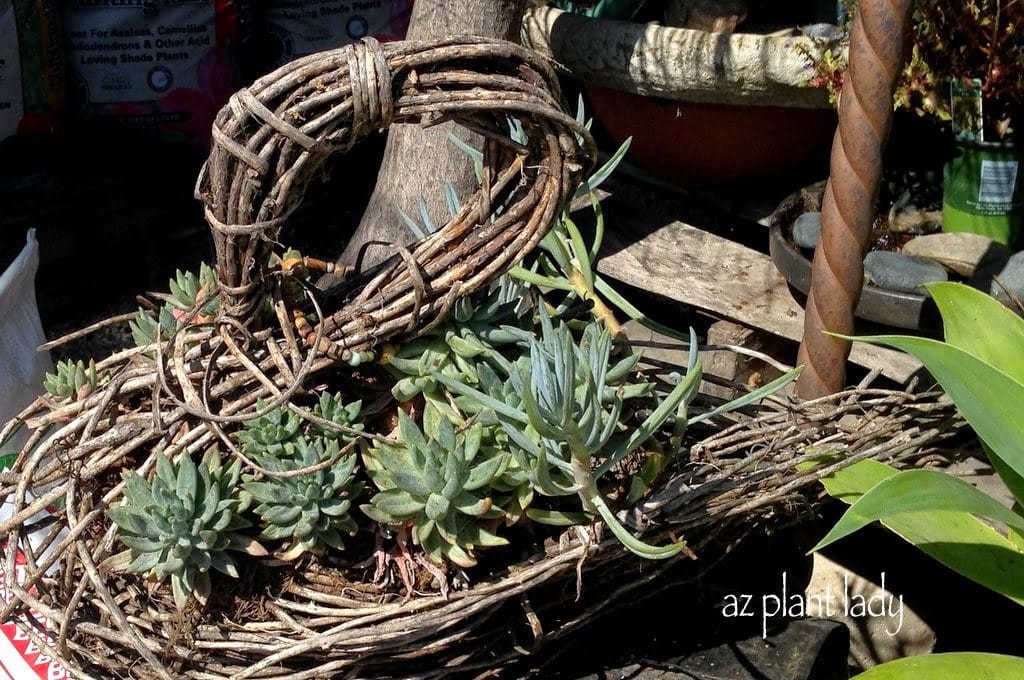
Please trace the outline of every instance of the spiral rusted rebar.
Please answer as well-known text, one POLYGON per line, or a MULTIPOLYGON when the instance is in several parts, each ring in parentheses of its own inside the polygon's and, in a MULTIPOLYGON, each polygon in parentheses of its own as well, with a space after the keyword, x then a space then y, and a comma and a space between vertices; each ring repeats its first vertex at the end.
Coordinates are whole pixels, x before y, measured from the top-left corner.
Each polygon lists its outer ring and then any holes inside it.
POLYGON ((832 147, 830 175, 822 200, 822 233, 813 261, 811 290, 806 305, 805 328, 797 361, 805 367, 797 386, 799 397, 810 399, 833 393, 842 388, 845 381, 845 365, 850 349, 850 342, 825 333, 851 334, 854 329, 854 312, 863 284, 863 258, 869 241, 881 171, 881 156, 891 123, 893 94, 903 62, 906 30, 911 0, 863 0, 855 17, 851 34, 849 66, 843 88, 839 110, 839 123, 832 147))

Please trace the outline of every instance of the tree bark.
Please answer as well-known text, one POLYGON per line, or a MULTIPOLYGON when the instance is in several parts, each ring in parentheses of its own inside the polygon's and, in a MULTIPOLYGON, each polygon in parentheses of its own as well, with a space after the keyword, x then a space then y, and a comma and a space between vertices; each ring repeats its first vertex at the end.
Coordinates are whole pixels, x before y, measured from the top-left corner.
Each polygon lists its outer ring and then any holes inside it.
MULTIPOLYGON (((391 127, 375 189, 359 224, 338 260, 345 264, 357 264, 364 271, 395 253, 390 244, 411 242, 413 235, 401 218, 400 211, 419 219, 419 198, 423 197, 434 224, 441 225, 448 221, 449 215, 444 198, 444 182, 451 182, 460 198, 468 196, 475 187, 476 181, 470 160, 449 141, 448 134, 452 133, 480 149, 478 137, 451 123, 425 129, 413 124, 396 124, 391 127)), ((411 40, 433 39, 453 35, 476 35, 518 41, 527 0, 416 0, 407 37, 411 40)))

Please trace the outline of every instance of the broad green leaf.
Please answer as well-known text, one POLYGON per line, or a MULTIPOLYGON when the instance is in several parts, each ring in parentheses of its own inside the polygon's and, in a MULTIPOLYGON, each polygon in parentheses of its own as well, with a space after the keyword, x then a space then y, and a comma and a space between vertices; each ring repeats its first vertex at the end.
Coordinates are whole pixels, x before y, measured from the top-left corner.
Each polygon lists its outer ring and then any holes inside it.
POLYGON ((1024 518, 968 483, 947 473, 934 470, 909 470, 901 472, 878 483, 853 504, 827 535, 813 549, 818 550, 876 521, 892 516, 918 512, 947 511, 965 512, 995 520, 1024 532, 1024 518))
POLYGON ((942 282, 927 285, 928 290, 938 307, 942 317, 946 342, 977 357, 1020 383, 1024 383, 1024 320, 986 293, 960 283, 942 282))
POLYGON ((915 656, 899 659, 877 666, 854 677, 853 680, 929 680, 933 679, 952 680, 1010 680, 1014 678, 1024 678, 1024 659, 1012 656, 986 653, 963 652, 915 656))
MULTIPOLYGON (((1008 540, 991 527, 969 513, 953 511, 935 511, 894 515, 882 519, 883 525, 934 559, 960 574, 1024 606, 1024 555, 1008 540)), ((877 461, 865 460, 823 478, 822 483, 832 496, 851 504, 881 482, 899 474, 898 470, 877 461)))
POLYGON ((977 434, 991 449, 994 459, 998 459, 1019 477, 1024 477, 1024 418, 1020 418, 1020 406, 1024 401, 1024 385, 972 354, 957 347, 931 339, 902 336, 871 336, 857 340, 894 347, 910 353, 923 363, 958 407, 961 413, 977 434))
POLYGON ((1001 458, 992 451, 991 447, 982 441, 982 446, 1000 479, 1002 480, 1010 491, 1015 501, 1019 504, 1024 502, 1024 478, 1014 470, 1001 458))

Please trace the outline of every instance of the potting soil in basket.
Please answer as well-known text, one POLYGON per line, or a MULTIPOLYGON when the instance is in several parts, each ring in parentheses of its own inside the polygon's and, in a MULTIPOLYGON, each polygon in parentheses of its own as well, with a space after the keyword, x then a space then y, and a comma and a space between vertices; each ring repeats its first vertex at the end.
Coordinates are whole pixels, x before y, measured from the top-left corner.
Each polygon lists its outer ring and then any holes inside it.
POLYGON ((295 58, 316 52, 338 48, 367 36, 372 36, 381 41, 399 40, 405 37, 414 0, 269 0, 262 2, 252 2, 253 25, 250 55, 257 75, 270 71, 295 58))
POLYGON ((239 42, 238 13, 236 0, 71 0, 66 10, 65 21, 76 108, 86 116, 112 120, 159 132, 162 138, 172 141, 185 141, 204 147, 208 144, 212 120, 238 86, 236 49, 239 42))
POLYGON ((59 27, 59 11, 55 2, 44 0, 0 0, 0 140, 22 133, 52 132, 57 125, 64 107, 66 86, 64 53, 61 48, 61 37, 59 27))

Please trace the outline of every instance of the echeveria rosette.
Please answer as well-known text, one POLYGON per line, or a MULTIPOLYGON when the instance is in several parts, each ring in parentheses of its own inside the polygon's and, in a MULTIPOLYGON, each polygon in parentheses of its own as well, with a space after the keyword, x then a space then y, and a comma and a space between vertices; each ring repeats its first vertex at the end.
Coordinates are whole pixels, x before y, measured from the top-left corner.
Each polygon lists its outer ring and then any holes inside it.
POLYGON ((148 482, 135 472, 125 474, 124 503, 107 509, 107 515, 117 526, 117 537, 128 549, 109 558, 103 564, 108 568, 146 574, 158 584, 170 578, 175 605, 183 607, 193 592, 204 602, 210 590, 209 570, 213 569, 238 579, 237 567, 228 550, 244 551, 254 555, 265 555, 266 551, 252 538, 241 532, 252 525, 239 514, 245 509, 235 492, 240 476, 240 461, 236 460, 227 467, 215 450, 209 450, 198 467, 187 453, 181 456, 176 466, 162 453, 156 457, 156 474, 148 482))
POLYGON ((329 548, 344 550, 344 535, 354 535, 358 527, 350 513, 352 502, 362 491, 362 483, 355 481, 357 458, 355 454, 341 455, 338 441, 300 437, 274 450, 254 454, 255 462, 267 470, 277 473, 293 472, 338 458, 332 465, 304 474, 292 476, 248 476, 242 485, 244 497, 256 503, 254 510, 263 528, 259 538, 270 541, 285 540, 285 545, 275 556, 285 560, 294 560, 305 553, 322 554, 329 548))
POLYGON ((413 541, 436 563, 450 562, 464 568, 476 565, 475 548, 507 545, 507 540, 492 533, 486 526, 502 516, 487 493, 490 483, 501 475, 508 462, 507 453, 486 457, 480 455, 483 426, 477 422, 458 434, 448 418, 442 417, 424 426, 430 436, 426 437, 409 416, 399 410, 399 441, 395 444, 376 442, 365 454, 366 468, 374 484, 380 491, 361 508, 368 517, 384 525, 409 524, 413 541))
MULTIPOLYGON (((300 435, 304 421, 299 415, 286 408, 278 407, 259 417, 243 422, 243 429, 236 434, 236 438, 246 452, 251 455, 258 455, 268 453, 282 453, 286 443, 294 442, 300 435)), ((256 407, 261 410, 264 404, 260 403, 256 407)))
POLYGON ((524 342, 530 334, 517 326, 523 320, 516 312, 517 301, 506 301, 499 291, 487 291, 485 295, 458 300, 452 313, 452 319, 425 336, 403 346, 390 356, 386 364, 398 381, 392 391, 398 401, 406 401, 423 392, 428 396, 436 396, 436 381, 433 377, 438 374, 473 385, 478 384, 478 370, 489 363, 497 366, 507 362, 499 352, 500 347, 524 342))

